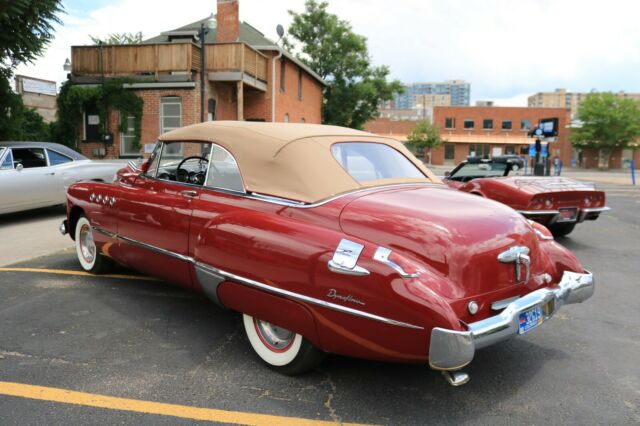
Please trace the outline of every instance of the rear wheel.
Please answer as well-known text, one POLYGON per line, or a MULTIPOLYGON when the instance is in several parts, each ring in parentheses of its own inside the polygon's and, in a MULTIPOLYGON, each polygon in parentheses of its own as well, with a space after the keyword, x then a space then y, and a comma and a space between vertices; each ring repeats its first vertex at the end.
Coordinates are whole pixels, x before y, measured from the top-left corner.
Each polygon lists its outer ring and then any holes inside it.
POLYGON ((571 233, 574 229, 576 224, 574 223, 557 223, 548 226, 548 228, 554 237, 562 237, 567 235, 571 233))
POLYGON ((106 272, 111 268, 111 261, 98 251, 93 238, 93 231, 89 222, 85 215, 81 215, 76 222, 75 233, 75 241, 76 251, 79 262, 84 270, 91 273, 98 274, 106 272))
POLYGON ((252 347, 259 357, 271 368, 283 374, 290 375, 300 374, 311 370, 321 363, 326 354, 318 349, 300 335, 288 330, 245 314, 242 315, 246 334, 252 347))

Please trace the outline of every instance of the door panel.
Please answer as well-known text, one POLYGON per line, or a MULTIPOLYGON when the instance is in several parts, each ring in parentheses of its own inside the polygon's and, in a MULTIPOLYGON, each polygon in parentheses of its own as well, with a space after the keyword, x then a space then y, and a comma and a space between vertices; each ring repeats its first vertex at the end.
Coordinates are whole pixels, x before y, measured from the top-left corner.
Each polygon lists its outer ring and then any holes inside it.
POLYGON ((190 219, 192 211, 191 205, 193 198, 198 196, 200 188, 139 176, 132 186, 121 186, 118 213, 118 233, 124 240, 119 241, 119 252, 124 263, 142 272, 185 287, 191 287, 191 263, 175 256, 189 256, 188 244, 190 219), (183 191, 194 191, 194 197, 185 195, 183 191), (172 254, 158 252, 158 248, 172 254), (151 246, 145 248, 141 244, 151 246))

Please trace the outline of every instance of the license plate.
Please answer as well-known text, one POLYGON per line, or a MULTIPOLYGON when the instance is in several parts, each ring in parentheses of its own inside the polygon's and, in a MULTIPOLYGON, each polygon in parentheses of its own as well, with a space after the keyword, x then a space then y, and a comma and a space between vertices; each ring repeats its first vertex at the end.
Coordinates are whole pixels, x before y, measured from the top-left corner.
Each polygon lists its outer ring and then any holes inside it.
POLYGON ((560 209, 559 210, 559 216, 558 221, 562 222, 566 221, 567 222, 572 222, 576 220, 577 216, 577 208, 562 208, 560 209))
POLYGON ((524 312, 520 313, 519 320, 519 334, 523 334, 537 327, 543 320, 541 307, 539 306, 524 312))

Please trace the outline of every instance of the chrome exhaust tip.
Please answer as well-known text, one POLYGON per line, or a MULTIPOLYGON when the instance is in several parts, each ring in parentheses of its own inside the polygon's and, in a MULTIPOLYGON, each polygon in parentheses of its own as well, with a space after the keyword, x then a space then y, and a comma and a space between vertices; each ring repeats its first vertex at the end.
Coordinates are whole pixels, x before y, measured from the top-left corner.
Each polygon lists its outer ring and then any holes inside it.
POLYGON ((440 371, 449 384, 453 386, 460 386, 466 384, 470 379, 468 374, 460 370, 456 371, 440 371))
POLYGON ((61 234, 62 235, 66 235, 68 232, 67 227, 66 220, 61 223, 60 224, 58 229, 61 234))

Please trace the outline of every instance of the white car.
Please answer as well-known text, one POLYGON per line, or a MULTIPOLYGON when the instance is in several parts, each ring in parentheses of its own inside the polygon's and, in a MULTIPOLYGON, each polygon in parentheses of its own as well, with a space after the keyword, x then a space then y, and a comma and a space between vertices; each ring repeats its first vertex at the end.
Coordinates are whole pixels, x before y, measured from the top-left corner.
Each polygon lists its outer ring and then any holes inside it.
POLYGON ((122 163, 92 161, 75 151, 63 145, 45 142, 0 142, 0 214, 8 213, 56 205, 66 203, 66 192, 68 187, 75 182, 86 180, 112 182, 117 171, 127 165, 122 163))

